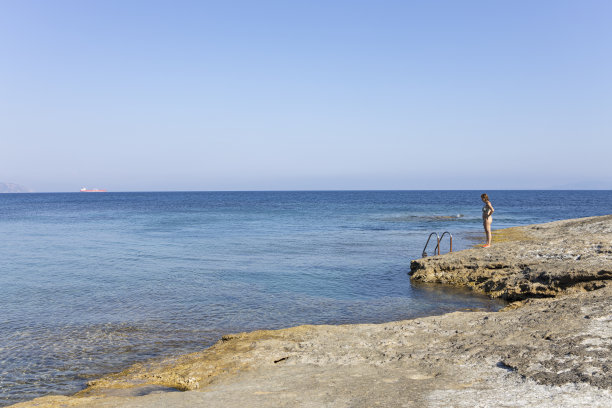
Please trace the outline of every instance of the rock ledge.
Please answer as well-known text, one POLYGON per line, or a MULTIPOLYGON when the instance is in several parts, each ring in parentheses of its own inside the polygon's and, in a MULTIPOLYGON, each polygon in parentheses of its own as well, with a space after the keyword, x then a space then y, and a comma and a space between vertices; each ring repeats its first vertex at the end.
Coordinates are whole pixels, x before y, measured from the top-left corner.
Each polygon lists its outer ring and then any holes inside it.
POLYGON ((448 254, 415 260, 411 262, 411 279, 415 281, 437 283, 459 286, 467 286, 492 297, 501 298, 512 301, 535 297, 551 297, 563 294, 594 290, 608 285, 612 276, 612 215, 569 220, 499 230, 494 233, 493 246, 489 248, 475 248, 448 254))

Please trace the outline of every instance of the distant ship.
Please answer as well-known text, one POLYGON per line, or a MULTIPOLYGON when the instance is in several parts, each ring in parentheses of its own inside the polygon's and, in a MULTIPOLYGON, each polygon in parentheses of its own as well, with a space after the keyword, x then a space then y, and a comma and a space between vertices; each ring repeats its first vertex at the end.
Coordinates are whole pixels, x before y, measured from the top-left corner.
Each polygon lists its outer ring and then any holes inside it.
POLYGON ((88 189, 85 187, 84 187, 80 189, 80 192, 105 192, 108 190, 102 189, 88 189))

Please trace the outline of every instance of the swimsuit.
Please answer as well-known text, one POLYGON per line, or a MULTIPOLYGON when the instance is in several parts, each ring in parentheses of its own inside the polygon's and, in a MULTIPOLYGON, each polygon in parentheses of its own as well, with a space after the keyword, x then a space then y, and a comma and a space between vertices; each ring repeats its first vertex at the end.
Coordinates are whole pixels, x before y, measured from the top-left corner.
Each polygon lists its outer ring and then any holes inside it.
POLYGON ((489 209, 487 205, 485 205, 482 209, 483 215, 483 219, 485 219, 491 216, 491 214, 489 214, 489 209))

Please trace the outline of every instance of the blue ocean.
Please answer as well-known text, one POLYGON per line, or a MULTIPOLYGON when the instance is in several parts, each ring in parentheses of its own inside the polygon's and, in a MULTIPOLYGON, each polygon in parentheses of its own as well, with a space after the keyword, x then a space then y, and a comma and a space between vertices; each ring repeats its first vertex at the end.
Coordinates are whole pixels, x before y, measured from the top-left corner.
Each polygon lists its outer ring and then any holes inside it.
MULTIPOLYGON (((408 276, 410 260, 420 257, 429 232, 452 232, 454 250, 461 250, 483 242, 480 191, 311 191, 307 192, 201 192, 0 194, 0 406, 50 394, 71 394, 83 388, 86 382, 144 360, 195 351, 209 346, 227 333, 301 325, 379 322, 405 319, 460 310, 498 310, 504 303, 475 295, 467 291, 429 285, 412 285, 408 276)), ((487 191, 495 208, 493 229, 572 218, 612 213, 612 191, 487 191)), ((449 251, 445 240, 441 252, 449 251)))

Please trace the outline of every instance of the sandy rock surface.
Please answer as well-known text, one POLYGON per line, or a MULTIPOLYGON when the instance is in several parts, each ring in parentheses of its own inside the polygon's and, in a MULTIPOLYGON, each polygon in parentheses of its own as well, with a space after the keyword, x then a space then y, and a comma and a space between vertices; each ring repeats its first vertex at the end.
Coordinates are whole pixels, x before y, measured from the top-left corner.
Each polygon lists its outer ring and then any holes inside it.
MULTIPOLYGON (((19 404, 15 407, 326 407, 524 407, 612 407, 612 289, 602 277, 610 272, 610 241, 598 240, 594 244, 584 241, 585 250, 575 253, 580 247, 573 238, 566 238, 567 248, 562 251, 556 246, 547 252, 541 241, 524 250, 500 244, 490 250, 478 249, 427 259, 424 263, 433 276, 443 276, 432 266, 463 254, 484 273, 483 282, 497 279, 484 265, 506 259, 508 265, 496 269, 502 276, 496 285, 509 284, 509 292, 502 288, 491 293, 514 293, 527 288, 519 298, 542 297, 542 291, 530 289, 537 283, 520 267, 513 277, 509 253, 514 252, 521 262, 534 262, 539 257, 530 251, 537 250, 540 256, 571 253, 584 259, 598 278, 565 286, 554 282, 572 282, 545 262, 537 266, 551 277, 547 284, 553 287, 547 295, 564 294, 555 298, 532 298, 512 305, 500 312, 460 312, 405 321, 373 325, 303 326, 273 331, 259 331, 226 336, 210 349, 176 358, 136 365, 128 370, 93 382, 90 387, 73 397, 46 397, 19 404)), ((554 227, 565 228, 567 236, 575 236, 575 230, 609 232, 612 216, 526 227, 527 231, 514 234, 525 240, 545 241, 554 227)), ((585 268, 572 266, 562 269, 573 276, 586 276, 585 268)), ((473 282, 456 277, 454 282, 473 282)), ((452 274, 461 275, 459 269, 451 269, 452 274)))
POLYGON ((608 215, 511 228, 494 232, 493 246, 489 248, 475 248, 448 254, 411 261, 411 273, 413 281, 440 283, 458 286, 468 286, 477 291, 508 300, 519 300, 531 297, 548 297, 556 295, 600 288, 607 285, 612 277, 612 215, 608 215))

